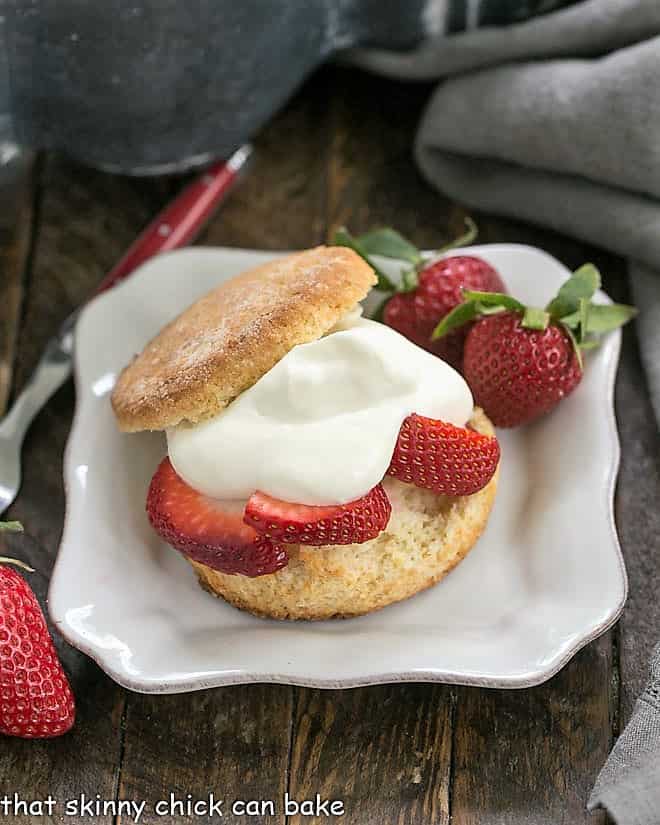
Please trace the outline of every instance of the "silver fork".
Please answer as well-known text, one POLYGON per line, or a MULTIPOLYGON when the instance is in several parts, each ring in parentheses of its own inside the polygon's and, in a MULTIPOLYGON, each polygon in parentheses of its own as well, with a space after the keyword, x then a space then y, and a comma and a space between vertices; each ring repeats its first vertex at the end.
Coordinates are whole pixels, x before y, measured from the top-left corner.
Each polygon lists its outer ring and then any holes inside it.
MULTIPOLYGON (((97 290, 97 294, 116 285, 148 259, 162 252, 185 246, 193 240, 231 188, 241 168, 250 156, 253 147, 247 144, 238 149, 226 162, 213 165, 185 188, 143 231, 120 261, 103 280, 97 290)), ((14 502, 21 483, 21 450, 25 434, 35 416, 52 395, 71 376, 75 326, 80 308, 67 317, 54 337, 49 341, 34 373, 6 416, 0 420, 0 515, 14 502)))
POLYGON ((35 416, 53 394, 70 376, 72 369, 73 341, 73 331, 78 314, 77 310, 66 318, 56 335, 49 342, 30 380, 15 401, 6 417, 0 421, 0 515, 9 507, 16 497, 21 483, 21 465, 20 456, 24 437, 35 416))

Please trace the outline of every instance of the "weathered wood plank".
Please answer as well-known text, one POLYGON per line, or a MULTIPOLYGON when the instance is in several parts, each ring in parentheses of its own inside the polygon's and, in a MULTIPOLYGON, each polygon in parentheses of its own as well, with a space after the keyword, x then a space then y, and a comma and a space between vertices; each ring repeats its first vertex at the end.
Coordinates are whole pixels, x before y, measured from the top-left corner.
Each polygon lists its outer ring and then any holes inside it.
MULTIPOLYGON (((620 669, 620 728, 626 724, 648 677, 648 662, 651 651, 660 639, 660 602, 657 597, 660 578, 660 452, 658 448, 658 426, 651 406, 644 372, 640 362, 635 328, 631 326, 624 330, 623 343, 616 395, 617 416, 622 452, 617 494, 616 519, 629 577, 629 598, 618 629, 620 669)), ((607 286, 615 300, 627 302, 631 300, 624 274, 607 286)))
POLYGON ((35 194, 35 157, 30 153, 23 153, 7 163, 0 166, 0 416, 5 408, 10 391, 23 292, 23 284, 31 241, 35 194))
POLYGON ((499 825, 516 822, 532 822, 536 825, 550 825, 606 822, 603 812, 588 815, 585 805, 595 777, 607 754, 611 740, 612 708, 610 704, 611 644, 608 636, 583 650, 561 673, 544 686, 520 691, 491 691, 464 689, 459 690, 454 736, 453 779, 451 795, 452 825, 499 825))
POLYGON ((424 183, 412 160, 412 142, 416 123, 429 90, 425 85, 399 84, 337 68, 335 78, 337 89, 333 111, 332 150, 328 175, 328 238, 340 225, 346 225, 355 233, 379 225, 390 225, 413 238, 422 246, 437 246, 464 230, 461 210, 424 183))
MULTIPOLYGON (((449 774, 451 759, 451 728, 452 704, 449 690, 441 686, 411 685, 384 686, 346 691, 299 691, 295 722, 289 795, 296 802, 313 801, 317 792, 323 800, 342 801, 345 811, 341 821, 347 825, 378 825, 395 822, 399 825, 443 825, 449 822, 449 774)), ((293 814, 288 825, 302 825, 310 820, 304 816, 293 814)))
MULTIPOLYGON (((292 689, 263 686, 227 688, 168 698, 129 697, 119 796, 148 799, 151 813, 144 821, 162 825, 182 821, 175 816, 154 816, 154 804, 174 790, 198 800, 206 798, 210 789, 228 800, 264 799, 276 801, 276 815, 257 820, 266 823, 284 822, 281 805, 286 782, 292 712, 292 689)), ((208 244, 282 249, 310 246, 322 240, 325 223, 325 173, 327 146, 327 116, 319 101, 323 99, 326 79, 322 73, 263 133, 256 142, 255 156, 247 175, 209 226, 201 242, 208 244)), ((245 822, 245 817, 231 817, 231 807, 226 807, 223 822, 245 822)))
MULTIPOLYGON (((113 263, 154 209, 160 184, 143 185, 135 181, 107 176, 51 158, 46 164, 41 182, 43 191, 35 237, 33 260, 24 302, 25 314, 17 349, 15 390, 19 389, 30 374, 46 342, 66 315, 91 292, 102 273, 113 263)), ((54 633, 55 641, 77 697, 77 722, 71 734, 54 741, 3 740, 0 755, 0 794, 18 792, 23 798, 44 799, 50 793, 60 802, 54 817, 38 821, 60 822, 65 800, 81 798, 79 794, 113 800, 115 792, 121 743, 121 719, 123 711, 123 692, 104 676, 92 661, 68 646, 54 633)), ((64 514, 61 461, 75 403, 72 383, 61 389, 38 417, 26 441, 24 455, 24 483, 16 503, 9 512, 24 522, 26 535, 7 537, 11 555, 26 558, 37 571, 29 579, 44 606, 50 572, 58 545, 64 514)), ((28 815, 10 819, 17 824, 37 821, 28 815)), ((87 816, 68 816, 67 822, 90 822, 87 816)), ((110 824, 114 819, 109 815, 94 821, 110 824)))
POLYGON ((330 139, 329 96, 331 92, 329 70, 324 70, 313 77, 284 111, 264 129, 255 142, 255 151, 243 178, 200 240, 203 245, 223 245, 275 250, 305 248, 323 241, 326 222, 326 164, 330 139))
POLYGON ((118 260, 145 224, 164 203, 170 190, 168 179, 146 180, 109 175, 76 165, 55 157, 50 157, 44 171, 41 211, 34 251, 34 264, 29 276, 30 294, 25 303, 25 317, 19 341, 20 356, 16 366, 15 389, 20 388, 30 374, 42 352, 45 343, 68 313, 89 298, 106 271, 118 260))
MULTIPOLYGON (((141 821, 147 825, 169 825, 186 821, 186 808, 171 804, 171 798, 185 805, 188 801, 206 803, 222 800, 222 822, 237 823, 256 821, 268 825, 283 823, 282 802, 286 788, 292 693, 291 688, 265 685, 251 685, 211 690, 184 696, 130 696, 127 709, 125 749, 118 794, 120 799, 147 800, 147 806, 141 821), (241 815, 232 816, 232 807, 236 801, 251 801, 272 801, 275 812, 252 821, 241 815)), ((221 821, 209 814, 209 807, 200 807, 193 821, 201 823, 221 821)))

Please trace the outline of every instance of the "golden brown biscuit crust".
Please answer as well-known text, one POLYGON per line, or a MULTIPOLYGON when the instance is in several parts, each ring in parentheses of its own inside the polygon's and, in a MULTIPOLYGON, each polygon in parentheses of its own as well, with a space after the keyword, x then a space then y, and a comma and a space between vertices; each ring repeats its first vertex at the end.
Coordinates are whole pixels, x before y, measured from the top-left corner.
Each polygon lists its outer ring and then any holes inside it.
MULTIPOLYGON (((259 616, 280 619, 301 619, 316 620, 365 614, 414 595, 438 582, 463 559, 476 542, 486 525, 496 492, 497 474, 484 489, 469 497, 446 497, 388 478, 384 482, 392 503, 392 517, 385 531, 373 540, 359 545, 320 547, 289 546, 290 561, 287 567, 275 574, 256 578, 227 575, 191 561, 204 588, 235 606, 259 616)), ((470 423, 480 432, 493 435, 493 427, 483 412, 477 408, 470 423)))
POLYGON ((294 346, 318 339, 363 298, 376 280, 373 269, 348 247, 319 247, 275 260, 248 271, 224 283, 197 301, 163 329, 121 373, 111 399, 120 429, 127 432, 165 429, 183 422, 197 423, 216 414, 266 373, 294 346))

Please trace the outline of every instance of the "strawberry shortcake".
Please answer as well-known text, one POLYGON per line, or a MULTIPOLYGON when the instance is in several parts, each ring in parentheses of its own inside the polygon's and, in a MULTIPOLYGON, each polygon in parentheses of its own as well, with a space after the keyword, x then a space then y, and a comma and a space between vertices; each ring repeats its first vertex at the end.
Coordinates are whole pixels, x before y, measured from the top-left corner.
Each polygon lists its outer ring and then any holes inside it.
POLYGON ((456 370, 385 325, 362 318, 359 303, 377 280, 370 266, 347 247, 320 247, 269 262, 223 283, 170 322, 120 374, 111 400, 122 431, 165 430, 168 454, 157 467, 146 495, 147 515, 156 533, 191 563, 205 589, 254 614, 283 619, 317 619, 364 614, 410 596, 440 580, 472 548, 486 524, 494 498, 500 450, 491 425, 482 411, 474 408, 470 389, 456 370))

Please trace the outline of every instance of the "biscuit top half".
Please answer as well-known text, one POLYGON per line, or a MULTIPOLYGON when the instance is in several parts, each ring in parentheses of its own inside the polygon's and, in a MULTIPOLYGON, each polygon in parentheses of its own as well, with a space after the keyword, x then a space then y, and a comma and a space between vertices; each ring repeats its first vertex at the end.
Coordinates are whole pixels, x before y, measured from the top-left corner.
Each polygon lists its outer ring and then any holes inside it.
POLYGON ((348 248, 321 246, 261 265, 223 283, 193 304, 161 330, 120 374, 111 399, 120 429, 126 432, 167 429, 183 422, 196 423, 216 415, 241 393, 255 383, 295 346, 319 339, 363 298, 376 281, 375 273, 357 254, 348 248))

